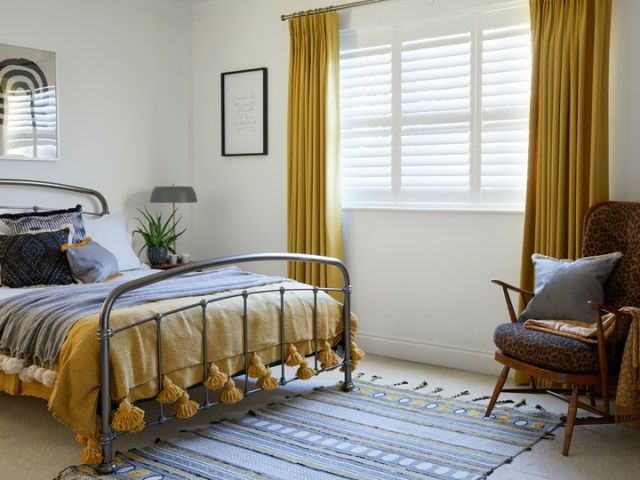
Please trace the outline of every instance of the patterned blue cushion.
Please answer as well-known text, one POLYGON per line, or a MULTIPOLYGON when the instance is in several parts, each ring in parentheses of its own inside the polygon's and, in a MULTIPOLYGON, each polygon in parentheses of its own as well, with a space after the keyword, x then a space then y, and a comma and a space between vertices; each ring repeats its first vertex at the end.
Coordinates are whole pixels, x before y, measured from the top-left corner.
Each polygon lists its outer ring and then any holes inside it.
POLYGON ((73 243, 79 243, 85 236, 85 229, 82 214, 82 209, 81 205, 77 205, 76 207, 64 210, 57 210, 37 212, 31 212, 12 214, 4 214, 0 215, 0 219, 9 226, 11 232, 15 235, 37 230, 55 230, 59 229, 65 224, 69 224, 73 225, 75 231, 73 239, 73 243))
POLYGON ((68 223, 65 229, 54 231, 33 232, 17 235, 0 235, 0 284, 7 287, 18 288, 39 285, 56 285, 71 284, 73 280, 66 256, 60 249, 63 244, 68 243, 73 229, 68 223))

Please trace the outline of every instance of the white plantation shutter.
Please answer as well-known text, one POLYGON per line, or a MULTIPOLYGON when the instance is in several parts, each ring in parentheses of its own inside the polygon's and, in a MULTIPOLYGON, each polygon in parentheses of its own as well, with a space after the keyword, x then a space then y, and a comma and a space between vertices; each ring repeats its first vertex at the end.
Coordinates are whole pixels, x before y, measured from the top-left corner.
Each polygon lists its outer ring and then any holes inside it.
POLYGON ((403 199, 410 201, 437 201, 445 196, 453 202, 467 196, 470 188, 470 75, 471 46, 470 33, 446 37, 404 42, 401 47, 401 176, 400 181, 403 199))
POLYGON ((531 65, 530 59, 531 43, 528 24, 514 27, 483 31, 482 44, 482 100, 481 151, 481 183, 482 201, 490 203, 522 203, 526 186, 531 65))
POLYGON ((341 147, 341 166, 343 189, 346 201, 361 199, 391 198, 391 135, 392 121, 391 44, 342 51, 340 57, 341 147))
POLYGON ((453 206, 459 205, 498 206, 523 206, 526 177, 530 75, 530 35, 527 4, 515 7, 474 10, 471 14, 425 20, 394 26, 392 34, 380 34, 386 41, 371 42, 372 32, 351 32, 342 40, 341 63, 341 151, 344 206, 370 205, 403 207, 416 205, 453 206))

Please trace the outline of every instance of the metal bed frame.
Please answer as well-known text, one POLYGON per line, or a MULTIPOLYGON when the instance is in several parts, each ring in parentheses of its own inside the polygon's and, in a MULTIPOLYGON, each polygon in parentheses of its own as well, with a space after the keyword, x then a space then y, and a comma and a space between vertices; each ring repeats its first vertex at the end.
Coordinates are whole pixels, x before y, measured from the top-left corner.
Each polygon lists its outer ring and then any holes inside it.
MULTIPOLYGON (((285 385, 297 378, 286 378, 285 365, 286 354, 284 310, 286 292, 309 291, 313 293, 313 311, 312 315, 314 370, 316 374, 342 367, 344 374, 343 391, 353 390, 351 350, 351 314, 350 305, 351 285, 348 271, 343 262, 334 258, 315 255, 283 253, 260 253, 224 257, 191 263, 127 282, 115 287, 105 299, 100 313, 97 339, 100 343, 101 388, 99 409, 101 430, 100 438, 103 460, 97 469, 101 473, 111 473, 115 471, 113 443, 118 436, 127 432, 115 432, 111 426, 113 403, 111 396, 110 367, 111 339, 119 333, 152 322, 156 324, 156 360, 158 391, 162 390, 162 379, 164 374, 162 358, 162 326, 172 315, 195 308, 201 310, 202 338, 193 340, 201 342, 202 354, 202 381, 185 389, 201 388, 208 374, 207 307, 213 303, 236 298, 242 298, 242 325, 244 370, 229 377, 244 377, 244 395, 248 396, 261 390, 260 388, 249 389, 249 342, 250 334, 248 326, 249 298, 257 295, 278 294, 280 299, 279 318, 280 359, 271 364, 281 366, 279 385, 285 385), (163 312, 157 312, 152 316, 115 329, 110 327, 110 316, 115 304, 120 297, 131 291, 192 272, 229 265, 257 261, 291 261, 322 264, 339 268, 343 277, 343 288, 323 288, 315 286, 298 286, 288 289, 284 287, 257 291, 237 291, 208 300, 203 300, 178 308, 163 312), (326 368, 318 368, 317 303, 319 292, 340 292, 344 295, 342 311, 344 326, 342 342, 343 361, 337 365, 326 368)), ((93 214, 101 216, 109 212, 105 197, 95 190, 70 185, 41 181, 10 179, 0 179, 0 185, 21 186, 62 190, 93 196, 99 201, 102 211, 93 214)), ((164 405, 160 404, 158 418, 145 424, 150 425, 164 423, 174 417, 166 414, 164 405)), ((198 410, 208 410, 221 402, 211 400, 207 388, 203 387, 204 402, 198 410)), ((44 207, 6 207, 0 208, 40 210, 44 207)))

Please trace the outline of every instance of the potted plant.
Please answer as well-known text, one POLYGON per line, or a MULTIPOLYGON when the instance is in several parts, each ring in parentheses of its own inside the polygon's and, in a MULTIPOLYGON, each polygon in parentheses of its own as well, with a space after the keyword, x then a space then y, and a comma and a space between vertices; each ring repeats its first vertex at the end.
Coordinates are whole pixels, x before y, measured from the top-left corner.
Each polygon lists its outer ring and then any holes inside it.
MULTIPOLYGON (((173 211, 166 221, 163 221, 162 214, 151 214, 145 206, 144 210, 137 209, 144 218, 134 217, 140 226, 133 232, 142 236, 147 248, 147 257, 151 265, 160 265, 166 263, 168 258, 168 251, 175 253, 175 240, 184 233, 186 229, 176 233, 176 225, 180 222, 181 218, 175 219, 176 211, 173 211)), ((144 247, 141 248, 140 253, 144 247)))

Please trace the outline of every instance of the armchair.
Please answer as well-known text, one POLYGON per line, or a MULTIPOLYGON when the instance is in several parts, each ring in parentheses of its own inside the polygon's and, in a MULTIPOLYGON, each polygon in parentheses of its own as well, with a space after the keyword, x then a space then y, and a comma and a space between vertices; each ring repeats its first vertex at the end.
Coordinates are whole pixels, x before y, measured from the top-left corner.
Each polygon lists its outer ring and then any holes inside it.
POLYGON ((614 417, 611 412, 610 393, 616 382, 620 359, 629 323, 628 315, 619 310, 624 306, 640 307, 640 203, 626 202, 604 202, 594 206, 585 214, 582 256, 587 257, 616 252, 624 253, 604 287, 605 303, 590 302, 596 313, 597 344, 590 344, 571 338, 525 328, 519 321, 512 301, 510 291, 520 295, 525 305, 534 297, 534 293, 508 284, 499 280, 492 281, 501 287, 505 298, 511 323, 499 325, 494 332, 494 342, 496 346, 495 359, 504 366, 499 377, 485 414, 490 415, 501 392, 549 393, 569 403, 562 454, 568 456, 574 425, 614 423, 614 417), (503 389, 511 367, 529 374, 531 388, 503 389), (613 333, 606 337, 602 319, 605 314, 614 314, 613 333), (558 384, 568 384, 571 388, 539 388, 537 378, 558 384), (598 416, 578 419, 577 409, 582 409, 598 416), (587 390, 589 397, 589 403, 582 402, 579 397, 581 390, 587 390), (602 393, 601 405, 596 404, 596 389, 602 393))

